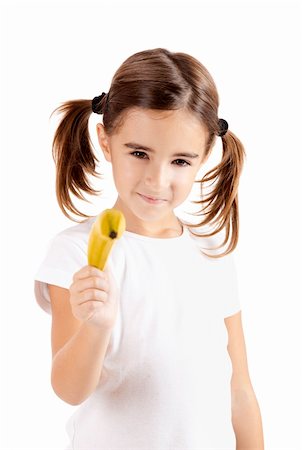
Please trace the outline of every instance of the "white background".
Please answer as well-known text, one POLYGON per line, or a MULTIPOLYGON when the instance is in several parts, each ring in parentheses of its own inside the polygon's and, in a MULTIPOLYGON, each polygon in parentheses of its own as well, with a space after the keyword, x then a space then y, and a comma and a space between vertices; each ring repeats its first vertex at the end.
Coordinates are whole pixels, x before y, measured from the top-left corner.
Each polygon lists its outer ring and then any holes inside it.
MULTIPOLYGON (((28 2, 20 3, 10 2, 1 9, 2 51, 1 185, 2 269, 3 281, 1 289, 2 397, 1 406, 2 450, 63 450, 67 444, 65 424, 75 407, 66 404, 55 395, 50 384, 51 357, 50 336, 51 319, 35 302, 33 287, 34 274, 43 257, 48 240, 65 227, 76 224, 64 217, 56 202, 54 165, 51 155, 51 142, 56 121, 48 117, 60 103, 68 99, 91 98, 109 89, 113 73, 129 55, 145 49, 159 47, 190 53, 201 61, 214 77, 220 97, 219 116, 228 120, 230 129, 244 142, 247 156, 239 190, 240 224, 239 243, 234 253, 238 270, 243 322, 251 378, 261 410, 267 450, 296 450, 302 448, 298 427, 301 422, 301 314, 298 278, 301 274, 299 209, 301 201, 299 155, 301 151, 299 106, 299 42, 300 12, 296 2, 188 2, 130 2, 28 2)), ((105 188, 104 201, 91 198, 92 204, 78 203, 87 214, 96 214, 101 208, 114 205, 115 193, 107 163, 101 158, 101 170, 105 175, 105 181, 97 184, 97 188, 105 188)), ((92 140, 96 143, 94 132, 98 117, 91 115, 92 140)))

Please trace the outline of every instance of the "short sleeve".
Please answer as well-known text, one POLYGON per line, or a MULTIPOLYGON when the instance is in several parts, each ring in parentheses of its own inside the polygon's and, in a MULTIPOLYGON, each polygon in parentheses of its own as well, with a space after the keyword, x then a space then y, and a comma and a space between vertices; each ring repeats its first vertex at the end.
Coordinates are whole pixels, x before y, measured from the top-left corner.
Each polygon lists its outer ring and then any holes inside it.
POLYGON ((87 256, 86 252, 71 236, 60 233, 53 238, 48 244, 46 254, 35 275, 34 282, 34 290, 37 303, 48 313, 51 314, 51 304, 47 284, 53 284, 68 289, 72 283, 73 278, 73 274, 87 264, 87 256))
POLYGON ((222 314, 224 318, 235 314, 241 310, 241 304, 239 296, 237 270, 235 260, 233 254, 229 254, 221 258, 221 268, 220 281, 218 285, 221 308, 222 314))

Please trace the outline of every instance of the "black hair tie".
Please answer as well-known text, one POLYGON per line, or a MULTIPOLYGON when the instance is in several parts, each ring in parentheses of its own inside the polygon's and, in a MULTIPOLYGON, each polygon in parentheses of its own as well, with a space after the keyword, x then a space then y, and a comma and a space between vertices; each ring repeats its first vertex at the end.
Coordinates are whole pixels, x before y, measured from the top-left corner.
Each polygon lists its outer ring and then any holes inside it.
POLYGON ((93 98, 92 103, 92 111, 95 113, 99 114, 103 114, 103 108, 100 108, 100 105, 101 101, 106 94, 104 91, 100 96, 97 96, 93 98))
POLYGON ((220 132, 219 130, 218 135, 219 136, 221 137, 225 135, 228 130, 228 123, 227 121, 223 119, 219 119, 218 122, 220 132))

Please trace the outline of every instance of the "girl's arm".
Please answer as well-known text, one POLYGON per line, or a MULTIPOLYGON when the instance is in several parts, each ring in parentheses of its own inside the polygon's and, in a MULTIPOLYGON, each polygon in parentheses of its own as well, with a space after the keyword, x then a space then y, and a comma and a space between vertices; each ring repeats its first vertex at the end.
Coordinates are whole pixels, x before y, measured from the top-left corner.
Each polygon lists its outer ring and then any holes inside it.
POLYGON ((52 308, 52 367, 51 380, 52 386, 56 394, 63 400, 72 405, 77 405, 81 403, 95 390, 100 378, 104 359, 109 342, 112 329, 106 328, 103 329, 94 325, 76 319, 72 313, 69 298, 70 295, 69 290, 53 285, 48 284, 52 308))
POLYGON ((232 422, 236 438, 236 450, 264 450, 264 441, 262 423, 260 410, 252 385, 249 374, 248 367, 246 350, 241 318, 241 311, 236 314, 224 319, 228 334, 228 351, 232 362, 233 372, 231 382, 232 410, 232 422))

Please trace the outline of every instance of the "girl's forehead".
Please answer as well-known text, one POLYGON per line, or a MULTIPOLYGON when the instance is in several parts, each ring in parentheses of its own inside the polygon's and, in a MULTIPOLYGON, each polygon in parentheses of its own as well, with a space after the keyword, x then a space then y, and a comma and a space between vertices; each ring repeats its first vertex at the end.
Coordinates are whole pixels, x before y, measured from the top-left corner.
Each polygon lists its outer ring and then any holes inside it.
POLYGON ((165 131, 168 135, 169 131, 178 134, 185 133, 195 134, 200 137, 200 134, 206 134, 207 130, 201 120, 191 113, 184 109, 172 110, 160 110, 140 108, 135 107, 126 112, 124 118, 123 123, 120 129, 121 134, 134 131, 136 132, 150 130, 165 131))
POLYGON ((134 108, 126 112, 123 122, 116 135, 112 136, 113 140, 117 140, 124 143, 129 142, 149 146, 152 148, 160 148, 163 146, 167 148, 180 149, 189 148, 193 151, 203 149, 206 144, 207 136, 207 132, 200 120, 186 110, 158 110, 138 108, 134 108))

